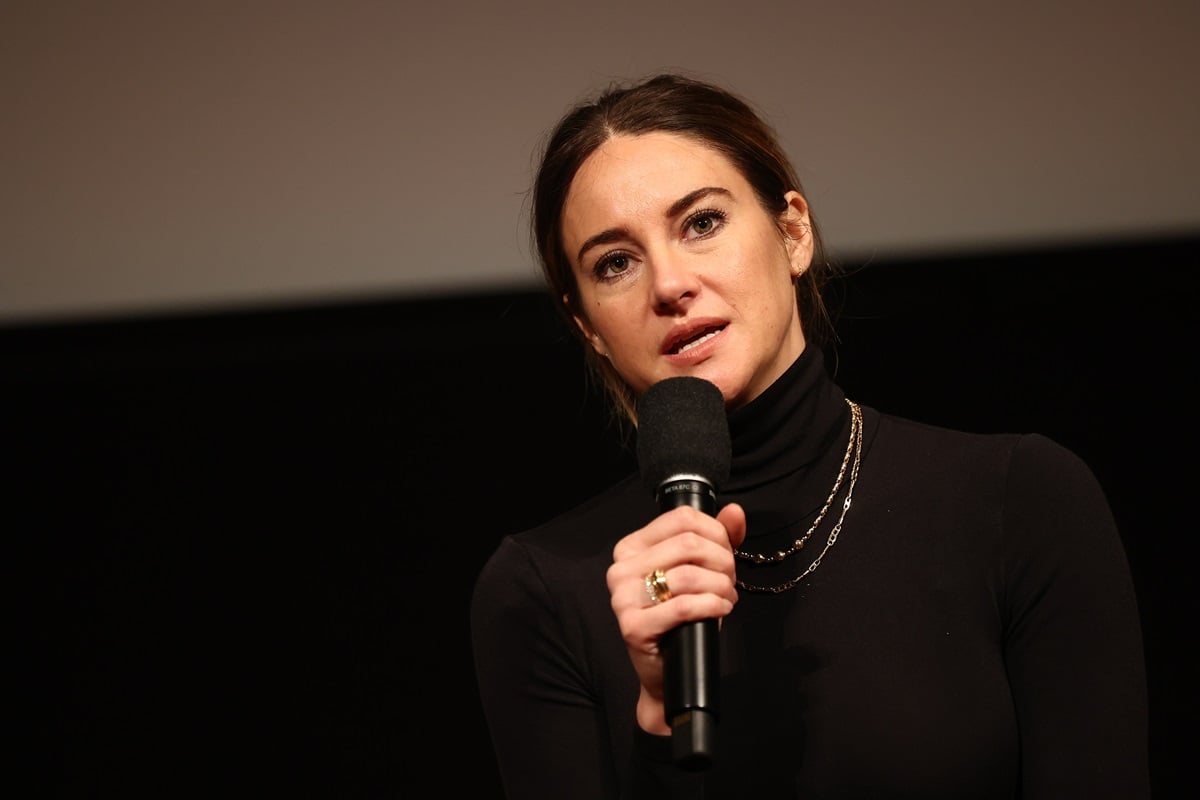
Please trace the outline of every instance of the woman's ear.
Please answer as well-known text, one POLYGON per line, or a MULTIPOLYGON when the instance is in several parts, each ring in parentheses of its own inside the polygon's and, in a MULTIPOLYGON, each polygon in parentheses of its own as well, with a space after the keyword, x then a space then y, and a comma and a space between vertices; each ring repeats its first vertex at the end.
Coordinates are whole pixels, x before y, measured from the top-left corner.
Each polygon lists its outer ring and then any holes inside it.
POLYGON ((799 277, 810 265, 814 250, 814 243, 808 206, 804 197, 795 191, 790 191, 785 194, 787 206, 780 216, 782 226, 785 232, 785 242, 789 257, 792 277, 799 277))
MULTIPOLYGON (((598 354, 604 357, 608 357, 608 353, 599 334, 595 331, 584 317, 577 313, 572 313, 572 318, 584 337, 598 354)), ((569 307, 568 299, 565 294, 562 299, 562 302, 569 307)))

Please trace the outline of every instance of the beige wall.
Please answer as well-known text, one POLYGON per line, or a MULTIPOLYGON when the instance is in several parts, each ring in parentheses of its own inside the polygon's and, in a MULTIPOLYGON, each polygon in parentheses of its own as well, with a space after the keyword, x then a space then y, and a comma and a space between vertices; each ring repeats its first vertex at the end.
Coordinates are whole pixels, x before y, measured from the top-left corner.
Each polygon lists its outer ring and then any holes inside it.
POLYGON ((1199 2, 844 2, 614 0, 600 4, 531 0, 433 3, 389 2, 47 2, 12 0, 0 6, 0 325, 42 319, 332 300, 526 285, 534 276, 523 225, 532 154, 542 134, 572 100, 614 78, 676 68, 722 81, 749 96, 773 120, 797 162, 808 193, 835 254, 851 259, 1200 231, 1199 2))

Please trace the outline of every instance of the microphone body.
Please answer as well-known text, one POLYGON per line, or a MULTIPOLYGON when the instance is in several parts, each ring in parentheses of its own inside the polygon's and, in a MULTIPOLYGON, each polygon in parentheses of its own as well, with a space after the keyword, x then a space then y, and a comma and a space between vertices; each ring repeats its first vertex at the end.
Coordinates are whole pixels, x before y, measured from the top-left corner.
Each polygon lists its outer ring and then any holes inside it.
MULTIPOLYGON (((683 623, 666 633, 661 642, 664 665, 664 699, 666 720, 672 729, 672 748, 674 761, 685 769, 696 771, 707 768, 715 758, 720 678, 718 624, 715 618, 683 623)), ((684 475, 664 482, 656 493, 660 510, 665 512, 684 505, 689 505, 709 515, 716 514, 716 495, 714 487, 701 477, 684 475)))
MULTIPOLYGON (((646 389, 638 403, 638 458, 644 484, 654 495, 662 513, 687 504, 711 516, 716 515, 718 487, 729 477, 732 448, 722 394, 713 383, 694 377, 674 377, 659 382, 646 389)), ((716 755, 720 669, 717 619, 705 619, 682 624, 664 634, 662 641, 665 716, 672 730, 672 748, 675 764, 694 772, 709 767, 716 755)))

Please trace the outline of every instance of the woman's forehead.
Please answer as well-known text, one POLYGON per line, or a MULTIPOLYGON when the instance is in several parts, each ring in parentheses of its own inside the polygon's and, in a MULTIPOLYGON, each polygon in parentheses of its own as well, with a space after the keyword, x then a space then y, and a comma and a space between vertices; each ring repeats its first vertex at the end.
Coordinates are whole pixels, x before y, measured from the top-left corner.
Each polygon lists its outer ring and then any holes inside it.
POLYGON ((635 136, 623 135, 610 138, 586 159, 573 179, 564 204, 564 225, 579 224, 594 216, 621 216, 660 212, 668 208, 680 198, 702 187, 719 187, 734 193, 749 186, 732 163, 721 153, 710 146, 691 138, 671 133, 655 132, 635 136))

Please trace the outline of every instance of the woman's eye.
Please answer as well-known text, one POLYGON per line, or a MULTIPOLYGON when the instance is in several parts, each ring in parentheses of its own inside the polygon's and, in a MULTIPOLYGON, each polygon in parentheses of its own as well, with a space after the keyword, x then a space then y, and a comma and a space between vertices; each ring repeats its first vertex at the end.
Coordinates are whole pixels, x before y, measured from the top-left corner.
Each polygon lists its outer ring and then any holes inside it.
POLYGON ((714 210, 707 210, 696 213, 689 218, 686 226, 689 233, 693 233, 698 236, 705 236, 710 234, 718 228, 724 220, 724 214, 714 210))
POLYGON ((596 264, 594 268, 594 274, 601 279, 616 277, 628 270, 630 266, 630 260, 627 255, 619 253, 615 253, 603 257, 596 264))

